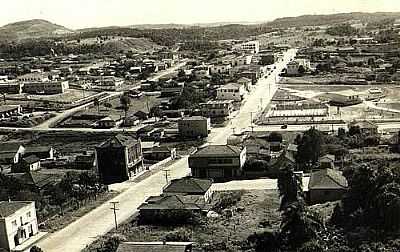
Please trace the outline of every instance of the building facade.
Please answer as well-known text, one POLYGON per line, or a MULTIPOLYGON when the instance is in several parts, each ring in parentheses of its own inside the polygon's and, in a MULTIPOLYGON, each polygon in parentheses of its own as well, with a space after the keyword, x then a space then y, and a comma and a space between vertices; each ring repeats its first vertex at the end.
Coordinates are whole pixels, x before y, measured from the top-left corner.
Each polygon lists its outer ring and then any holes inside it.
POLYGON ((112 137, 98 146, 97 145, 95 153, 96 159, 96 167, 102 182, 106 184, 119 183, 128 180, 135 175, 143 170, 143 158, 140 138, 138 141, 132 137, 119 134, 119 135, 112 137))
POLYGON ((34 202, 16 201, 0 201, 0 248, 3 248, 7 250, 13 250, 16 246, 20 245, 25 242, 30 238, 34 236, 38 233, 38 226, 36 214, 35 204, 34 202))
POLYGON ((244 86, 236 83, 229 83, 217 89, 217 99, 220 100, 225 100, 242 101, 244 98, 246 91, 244 86))
POLYGON ((207 137, 209 133, 211 130, 211 123, 210 118, 208 118, 200 116, 194 116, 192 117, 186 117, 178 121, 178 126, 179 134, 183 137, 193 138, 202 137, 207 137))
POLYGON ((224 145, 209 145, 205 147, 198 149, 194 154, 190 155, 189 160, 189 166, 191 170, 193 177, 198 178, 205 178, 217 180, 226 180, 231 179, 242 176, 242 169, 244 164, 246 160, 246 148, 240 148, 236 146, 224 145))
POLYGON ((64 93, 69 87, 69 82, 67 81, 48 81, 44 82, 30 81, 32 82, 27 82, 23 83, 22 91, 23 93, 32 94, 55 94, 64 93))
POLYGON ((200 108, 203 116, 211 118, 223 117, 224 118, 229 117, 231 113, 232 113, 234 109, 232 100, 219 100, 215 101, 209 101, 205 103, 200 104, 200 108))

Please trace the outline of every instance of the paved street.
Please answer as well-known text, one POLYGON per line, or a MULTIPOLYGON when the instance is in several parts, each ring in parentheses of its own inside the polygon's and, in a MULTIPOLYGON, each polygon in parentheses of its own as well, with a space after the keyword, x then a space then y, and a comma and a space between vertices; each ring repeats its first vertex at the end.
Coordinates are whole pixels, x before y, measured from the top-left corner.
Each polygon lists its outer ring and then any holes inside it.
MULTIPOLYGON (((38 244, 45 252, 56 252, 60 251, 77 252, 81 251, 84 247, 112 229, 114 225, 113 213, 110 209, 111 203, 107 202, 71 224, 65 228, 49 236, 38 244)), ((261 107, 265 108, 270 101, 276 89, 275 80, 277 74, 282 70, 289 60, 295 54, 295 50, 290 50, 286 55, 284 61, 277 64, 277 69, 267 79, 261 78, 255 89, 249 96, 246 102, 240 111, 227 127, 214 129, 208 140, 210 144, 225 144, 228 136, 232 133, 232 127, 241 128, 249 128, 251 117, 251 113, 261 111, 261 107)), ((130 184, 127 189, 118 196, 110 201, 119 201, 118 221, 123 222, 136 212, 138 206, 143 203, 148 196, 155 195, 159 195, 166 183, 164 172, 161 171, 138 183, 134 183, 130 181, 124 183, 130 184)), ((190 171, 188 167, 187 157, 183 157, 169 167, 171 178, 177 178, 187 176, 190 171)), ((271 185, 273 188, 274 182, 271 185)))
MULTIPOLYGON (((65 228, 49 236, 37 244, 45 251, 48 252, 58 252, 62 251, 75 252, 79 252, 87 245, 96 240, 98 236, 102 235, 114 228, 114 217, 112 212, 110 203, 107 202, 69 225, 65 228)), ((122 222, 129 218, 145 200, 148 196, 159 195, 166 183, 164 172, 159 172, 138 183, 129 181, 124 183, 130 183, 129 188, 109 202, 114 201, 119 202, 118 207, 120 209, 117 213, 118 222, 122 222)), ((189 173, 187 166, 187 156, 180 159, 169 167, 171 179, 183 177, 189 173)))

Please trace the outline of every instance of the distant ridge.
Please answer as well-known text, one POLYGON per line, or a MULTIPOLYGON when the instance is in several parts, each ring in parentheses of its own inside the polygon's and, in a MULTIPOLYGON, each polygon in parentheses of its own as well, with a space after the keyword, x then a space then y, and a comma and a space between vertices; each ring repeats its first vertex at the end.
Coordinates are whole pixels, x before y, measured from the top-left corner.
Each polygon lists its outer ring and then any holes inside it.
POLYGON ((40 19, 32 19, 34 20, 29 20, 12 23, 8 24, 4 26, 0 27, 0 37, 4 39, 9 39, 16 40, 30 38, 41 37, 62 35, 67 34, 75 32, 74 31, 65 27, 60 25, 54 24, 48 21, 40 19))
POLYGON ((239 32, 243 31, 247 28, 257 29, 262 28, 282 28, 308 26, 323 25, 331 25, 344 22, 357 21, 364 23, 373 22, 378 22, 387 19, 400 19, 400 12, 379 12, 373 13, 353 12, 351 13, 344 13, 321 15, 305 15, 294 17, 289 17, 279 18, 269 22, 223 22, 205 23, 183 24, 142 24, 126 26, 115 26, 86 28, 75 30, 69 29, 63 26, 40 19, 35 19, 8 24, 0 28, 0 40, 18 40, 30 38, 65 36, 78 33, 85 34, 89 33, 94 34, 97 32, 104 35, 108 33, 116 33, 115 31, 123 29, 124 32, 130 29, 142 30, 163 29, 190 29, 198 27, 206 29, 207 28, 213 29, 213 32, 223 31, 235 27, 239 32))

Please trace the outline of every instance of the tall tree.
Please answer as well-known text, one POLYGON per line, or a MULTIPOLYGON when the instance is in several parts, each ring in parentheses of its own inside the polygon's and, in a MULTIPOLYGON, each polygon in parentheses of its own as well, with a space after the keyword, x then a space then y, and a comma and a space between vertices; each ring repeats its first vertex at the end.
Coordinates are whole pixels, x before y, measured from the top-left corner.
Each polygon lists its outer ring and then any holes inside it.
POLYGON ((93 104, 95 104, 93 105, 97 107, 97 112, 100 113, 100 102, 98 98, 96 98, 98 97, 94 98, 93 104))
POLYGON ((120 97, 120 103, 125 113, 125 119, 127 116, 127 114, 129 110, 131 103, 130 97, 126 94, 125 94, 120 97))

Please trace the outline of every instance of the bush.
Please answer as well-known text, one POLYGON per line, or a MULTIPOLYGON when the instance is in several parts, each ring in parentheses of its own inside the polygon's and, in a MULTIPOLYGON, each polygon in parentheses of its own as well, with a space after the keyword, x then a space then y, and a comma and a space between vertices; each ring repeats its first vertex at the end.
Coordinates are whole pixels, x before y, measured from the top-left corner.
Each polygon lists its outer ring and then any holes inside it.
POLYGON ((189 242, 191 239, 191 234, 188 230, 181 228, 176 231, 170 232, 166 234, 163 240, 169 242, 189 242))
POLYGON ((189 210, 181 209, 183 210, 174 210, 160 211, 149 214, 141 214, 139 217, 139 224, 153 224, 163 226, 174 226, 188 224, 196 224, 198 221, 198 217, 193 211, 189 210))
POLYGON ((300 247, 299 252, 319 252, 324 251, 324 249, 322 245, 317 241, 316 240, 312 240, 303 244, 301 248, 300 247))
POLYGON ((31 247, 30 252, 43 252, 43 251, 40 247, 36 246, 32 246, 34 247, 31 247))
POLYGON ((225 209, 235 205, 236 203, 240 201, 243 194, 243 191, 234 191, 232 192, 225 192, 221 194, 216 204, 214 205, 213 210, 220 213, 225 209))

